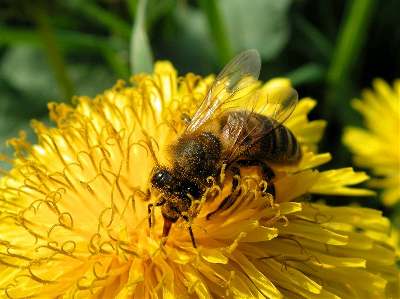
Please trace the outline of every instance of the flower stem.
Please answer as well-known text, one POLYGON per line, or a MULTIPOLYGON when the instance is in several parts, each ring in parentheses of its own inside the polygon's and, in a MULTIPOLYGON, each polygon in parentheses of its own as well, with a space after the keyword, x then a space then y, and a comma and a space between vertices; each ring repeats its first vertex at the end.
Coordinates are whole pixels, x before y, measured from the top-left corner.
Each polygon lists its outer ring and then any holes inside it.
POLYGON ((73 85, 68 75, 63 54, 60 50, 57 43, 53 30, 50 24, 48 16, 43 5, 37 5, 36 10, 34 14, 37 25, 38 33, 43 43, 44 49, 47 53, 49 62, 53 70, 56 79, 65 99, 71 99, 74 93, 73 85))
POLYGON ((364 44, 368 30, 368 26, 377 0, 354 0, 349 2, 345 16, 340 28, 335 48, 333 52, 331 63, 327 73, 328 95, 326 103, 326 116, 329 116, 329 111, 332 111, 333 105, 337 105, 336 101, 346 101, 347 99, 339 96, 338 90, 341 94, 344 88, 346 90, 346 84, 349 80, 352 68, 356 63, 361 50, 364 44))
POLYGON ((210 32, 213 38, 216 45, 219 57, 220 64, 223 65, 227 63, 231 59, 233 55, 233 51, 228 37, 227 31, 222 18, 221 13, 215 0, 198 0, 200 5, 204 12, 207 18, 210 32))

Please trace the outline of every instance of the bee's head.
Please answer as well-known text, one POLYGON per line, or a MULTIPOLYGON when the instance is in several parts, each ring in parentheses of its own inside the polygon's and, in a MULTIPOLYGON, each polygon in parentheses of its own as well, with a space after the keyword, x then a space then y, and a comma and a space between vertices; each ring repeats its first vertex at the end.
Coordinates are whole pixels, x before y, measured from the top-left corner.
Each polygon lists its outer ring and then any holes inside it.
POLYGON ((160 191, 166 195, 177 197, 182 199, 189 198, 188 195, 197 198, 201 195, 201 191, 197 184, 188 180, 181 178, 176 178, 171 171, 164 167, 156 167, 153 171, 151 179, 151 183, 152 187, 160 191))
POLYGON ((153 171, 153 173, 151 179, 151 183, 152 187, 157 189, 163 192, 170 193, 172 193, 173 187, 174 189, 174 184, 176 184, 176 180, 175 179, 167 168, 163 167, 156 167, 153 171))

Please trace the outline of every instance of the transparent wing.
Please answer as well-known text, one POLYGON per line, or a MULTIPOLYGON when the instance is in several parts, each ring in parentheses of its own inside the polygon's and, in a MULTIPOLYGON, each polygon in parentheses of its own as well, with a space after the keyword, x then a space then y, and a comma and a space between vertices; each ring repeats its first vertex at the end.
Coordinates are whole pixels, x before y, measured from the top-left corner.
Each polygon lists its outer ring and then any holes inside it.
POLYGON ((227 118, 226 124, 222 130, 226 136, 223 137, 228 141, 224 156, 224 160, 229 163, 235 160, 244 152, 253 145, 261 138, 269 134, 287 120, 293 112, 298 102, 298 94, 293 88, 289 87, 274 89, 265 94, 261 91, 257 91, 249 101, 249 109, 244 110, 229 114, 227 118), (262 116, 267 116, 267 120, 262 116))
MULTIPOLYGON (((282 87, 272 88, 265 96, 264 94, 265 100, 258 101, 261 107, 256 108, 257 112, 266 116, 272 119, 276 122, 275 126, 270 129, 274 129, 278 126, 282 124, 290 117, 294 110, 298 102, 298 94, 296 90, 291 87, 287 86, 288 87, 282 87)), ((256 96, 263 97, 262 92, 256 96)))
POLYGON ((212 119, 219 116, 222 113, 228 109, 234 109, 243 106, 239 100, 245 98, 255 90, 261 67, 261 62, 259 54, 256 50, 247 50, 234 57, 224 68, 216 78, 203 101, 195 113, 186 129, 185 133, 189 133, 193 132, 212 119))

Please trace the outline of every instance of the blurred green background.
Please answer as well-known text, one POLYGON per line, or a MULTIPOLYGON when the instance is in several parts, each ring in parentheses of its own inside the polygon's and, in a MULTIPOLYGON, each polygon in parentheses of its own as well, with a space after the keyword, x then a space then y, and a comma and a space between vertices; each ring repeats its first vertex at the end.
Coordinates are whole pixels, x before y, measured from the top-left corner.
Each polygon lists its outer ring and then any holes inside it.
MULTIPOLYGON (((151 70, 153 60, 166 59, 172 61, 181 74, 189 71, 201 74, 216 73, 235 54, 245 49, 254 48, 259 49, 263 62, 261 79, 266 80, 278 76, 289 76, 301 97, 310 96, 318 100, 318 105, 310 117, 327 119, 329 124, 320 150, 332 152, 333 160, 324 168, 337 168, 351 165, 351 156, 341 143, 342 127, 349 125, 361 125, 361 117, 350 108, 350 100, 360 95, 361 89, 371 86, 372 78, 381 77, 390 83, 400 76, 400 29, 399 22, 400 0, 340 0, 322 1, 300 0, 202 0, 194 1, 172 0, 112 0, 92 1, 88 0, 46 1, 0 0, 0 152, 10 152, 3 141, 15 135, 22 129, 29 130, 29 120, 33 118, 47 121, 47 101, 71 101, 72 95, 87 95, 92 96, 113 85, 118 78, 127 79, 133 73, 151 70)), ((380 205, 376 198, 364 198, 357 201, 362 205, 381 209, 393 219, 400 214, 399 205, 389 210, 380 205)), ((326 198, 331 204, 344 205, 350 202, 343 198, 326 198)))

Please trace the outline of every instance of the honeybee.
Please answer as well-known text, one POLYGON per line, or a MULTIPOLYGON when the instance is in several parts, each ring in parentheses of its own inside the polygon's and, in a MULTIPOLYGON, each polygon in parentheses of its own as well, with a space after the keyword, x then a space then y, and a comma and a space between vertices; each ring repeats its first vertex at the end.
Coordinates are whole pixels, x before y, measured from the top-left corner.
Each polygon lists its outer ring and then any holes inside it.
MULTIPOLYGON (((292 113, 298 101, 298 96, 296 90, 290 88, 286 94, 273 98, 261 98, 256 90, 261 64, 260 56, 256 50, 246 50, 231 60, 218 75, 192 118, 188 120, 188 124, 184 132, 170 148, 171 166, 156 165, 152 173, 151 180, 151 186, 162 194, 157 203, 148 205, 149 219, 149 226, 152 225, 151 211, 154 206, 160 206, 164 222, 162 235, 166 241, 172 225, 180 219, 190 222, 188 213, 192 205, 193 200, 201 198, 207 188, 207 177, 217 178, 223 168, 232 175, 232 195, 239 185, 235 175, 240 174, 240 167, 259 166, 264 179, 268 182, 268 192, 275 196, 273 181, 274 173, 269 165, 285 165, 298 163, 302 155, 300 147, 294 135, 283 123, 292 113), (242 103, 246 98, 246 104, 242 103)), ((231 206, 236 199, 232 196, 227 196, 215 211, 207 215, 207 219, 211 218, 214 214, 231 206)), ((197 246, 190 224, 188 228, 193 247, 197 246)))

